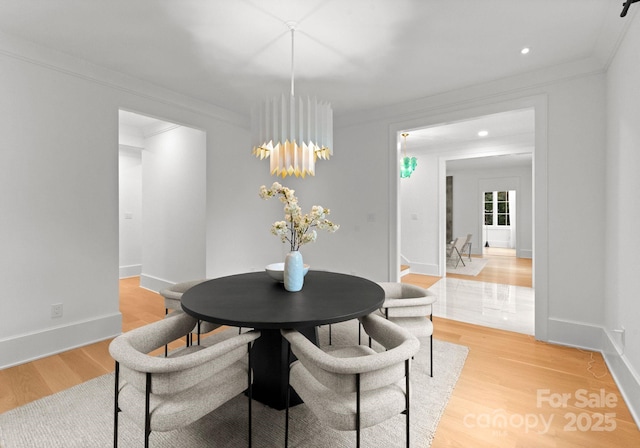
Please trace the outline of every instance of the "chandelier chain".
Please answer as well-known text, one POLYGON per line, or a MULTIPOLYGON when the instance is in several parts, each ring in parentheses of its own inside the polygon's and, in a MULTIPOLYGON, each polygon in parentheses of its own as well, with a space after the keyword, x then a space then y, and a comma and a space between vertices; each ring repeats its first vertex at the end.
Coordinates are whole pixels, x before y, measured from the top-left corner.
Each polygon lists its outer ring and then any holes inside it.
POLYGON ((401 133, 402 137, 404 137, 404 142, 403 151, 404 157, 407 157, 406 152, 406 142, 407 136, 410 134, 406 133, 401 133))

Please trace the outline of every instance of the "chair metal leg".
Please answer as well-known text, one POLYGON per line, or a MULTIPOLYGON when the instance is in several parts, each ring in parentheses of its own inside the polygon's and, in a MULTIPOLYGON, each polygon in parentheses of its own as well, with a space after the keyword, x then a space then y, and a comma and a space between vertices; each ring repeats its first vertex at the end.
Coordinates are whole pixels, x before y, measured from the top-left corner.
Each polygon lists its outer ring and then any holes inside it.
MULTIPOLYGON (((168 355, 168 346, 169 345, 165 344, 165 359, 168 355)), ((169 309, 165 308, 165 317, 168 313, 168 310, 169 309)))
POLYGON ((360 375, 359 372, 356 376, 356 400, 357 398, 356 409, 357 414, 356 417, 356 433, 357 443, 355 447, 360 448, 360 419, 361 409, 360 404, 361 406, 360 399, 360 375))
POLYGON ((359 324, 358 331, 358 345, 361 345, 361 333, 362 325, 359 321, 358 326, 359 324))
POLYGON ((248 413, 249 411, 248 420, 248 426, 249 424, 248 433, 248 442, 249 448, 251 448, 252 444, 252 380, 251 382, 252 374, 252 365, 251 342, 248 345, 248 413))
POLYGON ((457 255, 456 266, 455 265, 456 269, 458 265, 461 261, 464 267, 465 266, 467 265, 465 264, 461 254, 460 253, 457 248, 454 247, 454 249, 457 255))
POLYGON ((198 320, 197 325, 197 341, 198 347, 200 344, 200 340, 201 326, 201 322, 202 321, 198 320))
POLYGON ((115 372, 114 377, 115 375, 114 406, 114 448, 117 448, 118 444, 118 415, 120 411, 119 406, 118 400, 119 396, 119 363, 117 360, 115 363, 115 372))
POLYGON ((145 442, 144 447, 149 448, 149 437, 151 432, 150 427, 150 422, 151 418, 150 413, 150 402, 151 380, 151 373, 146 373, 145 403, 145 442))
POLYGON ((287 340, 287 381, 286 404, 286 414, 285 427, 285 448, 288 448, 288 442, 289 422, 290 392, 291 388, 290 383, 290 376, 291 354, 290 344, 287 340))
POLYGON ((332 345, 332 326, 333 325, 329 324, 329 345, 332 345))
POLYGON ((406 391, 405 395, 406 409, 406 447, 409 448, 410 446, 410 377, 409 379, 410 363, 408 359, 405 362, 405 369, 406 391))
MULTIPOLYGON (((433 331, 432 334, 430 336, 430 377, 433 377, 433 331)), ((432 315, 428 316, 430 317, 431 322, 433 322, 432 317, 432 315)))

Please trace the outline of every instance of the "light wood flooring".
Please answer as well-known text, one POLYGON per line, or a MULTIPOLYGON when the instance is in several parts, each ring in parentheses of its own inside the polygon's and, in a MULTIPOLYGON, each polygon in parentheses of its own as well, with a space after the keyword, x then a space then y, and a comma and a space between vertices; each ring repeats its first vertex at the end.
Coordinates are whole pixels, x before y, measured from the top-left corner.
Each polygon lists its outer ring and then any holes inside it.
MULTIPOLYGON (((468 346, 470 350, 465 366, 436 432, 432 447, 625 447, 640 446, 640 434, 599 354, 539 342, 528 336, 441 319, 434 318, 435 338, 468 346), (615 394, 616 407, 608 407, 595 403, 591 407, 581 408, 575 407, 583 390, 587 393, 615 394), (546 389, 553 393, 571 394, 567 408, 553 408, 546 403, 537 404, 537 391, 546 389), (548 432, 542 427, 541 418, 551 422, 548 432), (607 424, 597 421, 607 413, 615 415, 607 417, 607 424), (522 425, 527 420, 532 427, 536 417, 538 424, 534 429, 522 425), (501 415, 507 419, 505 426, 498 426, 501 415), (572 414, 577 417, 576 425, 571 425, 572 414), (598 431, 612 425, 612 431, 598 431)), ((0 413, 70 387, 113 370, 113 362, 108 353, 108 340, 0 371, 0 413)), ((120 299, 124 331, 161 319, 165 313, 161 296, 138 287, 138 278, 121 280, 120 299)), ((433 374, 438 375, 437 363, 433 374)))
MULTIPOLYGON (((457 278, 466 280, 479 281, 490 283, 497 283, 517 286, 532 287, 532 259, 517 258, 509 251, 492 248, 481 255, 473 255, 472 258, 484 258, 489 260, 487 264, 477 276, 471 276, 456 274, 446 274, 450 278, 457 278)), ((427 288, 441 278, 409 273, 402 276, 402 281, 419 285, 427 288)), ((410 268, 410 266, 406 266, 405 270, 410 268)))
POLYGON ((507 284, 517 286, 532 287, 532 259, 520 258, 515 258, 515 250, 496 248, 485 248, 483 256, 477 255, 472 256, 472 258, 482 258, 490 260, 485 267, 477 276, 467 276, 456 274, 446 274, 451 278, 456 278, 493 283, 507 284))

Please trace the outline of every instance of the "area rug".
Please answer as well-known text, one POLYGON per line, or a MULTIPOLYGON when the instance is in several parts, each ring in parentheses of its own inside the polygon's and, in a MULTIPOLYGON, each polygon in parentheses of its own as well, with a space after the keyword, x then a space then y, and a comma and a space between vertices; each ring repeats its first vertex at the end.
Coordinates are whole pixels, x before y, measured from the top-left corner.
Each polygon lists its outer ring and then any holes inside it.
POLYGON ((446 272, 450 274, 456 274, 472 276, 477 276, 484 268, 488 264, 488 259, 478 258, 472 258, 470 261, 468 258, 464 260, 465 265, 460 262, 457 267, 451 261, 447 262, 447 267, 446 272))
MULTIPOLYGON (((113 446, 113 374, 107 374, 69 389, 12 410, 0 415, 0 448, 92 448, 113 446)), ((460 374, 468 352, 467 347, 434 340, 434 377, 429 377, 429 338, 421 340, 422 346, 412 365, 411 446, 425 448, 430 446, 438 423, 460 374)), ((188 427, 170 432, 151 432, 150 445, 155 448, 195 448, 200 447, 235 448, 247 446, 247 397, 240 395, 188 427)), ((304 404, 291 408, 289 446, 314 448, 355 446, 355 432, 340 432, 322 426, 304 404)), ((285 412, 276 410, 254 401, 253 406, 253 447, 271 448, 284 445, 285 412)), ((366 447, 385 447, 404 446, 405 415, 399 415, 383 423, 362 431, 362 445, 366 447)), ((121 416, 119 426, 119 448, 143 446, 143 430, 125 416, 121 416)), ((332 325, 332 341, 334 345, 357 343, 357 321, 332 325)), ((328 342, 328 326, 320 328, 320 344, 328 342)))

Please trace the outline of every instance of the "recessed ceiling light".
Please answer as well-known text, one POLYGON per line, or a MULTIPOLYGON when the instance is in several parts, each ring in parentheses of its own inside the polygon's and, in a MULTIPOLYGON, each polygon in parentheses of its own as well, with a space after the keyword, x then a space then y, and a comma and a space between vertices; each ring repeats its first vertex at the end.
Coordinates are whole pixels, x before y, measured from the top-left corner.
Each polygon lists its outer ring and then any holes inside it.
POLYGON ((482 130, 478 132, 478 136, 481 137, 485 137, 489 135, 488 131, 484 130, 482 130))
POLYGON ((530 52, 530 48, 529 47, 525 47, 521 49, 521 54, 525 55, 529 53, 530 52))

